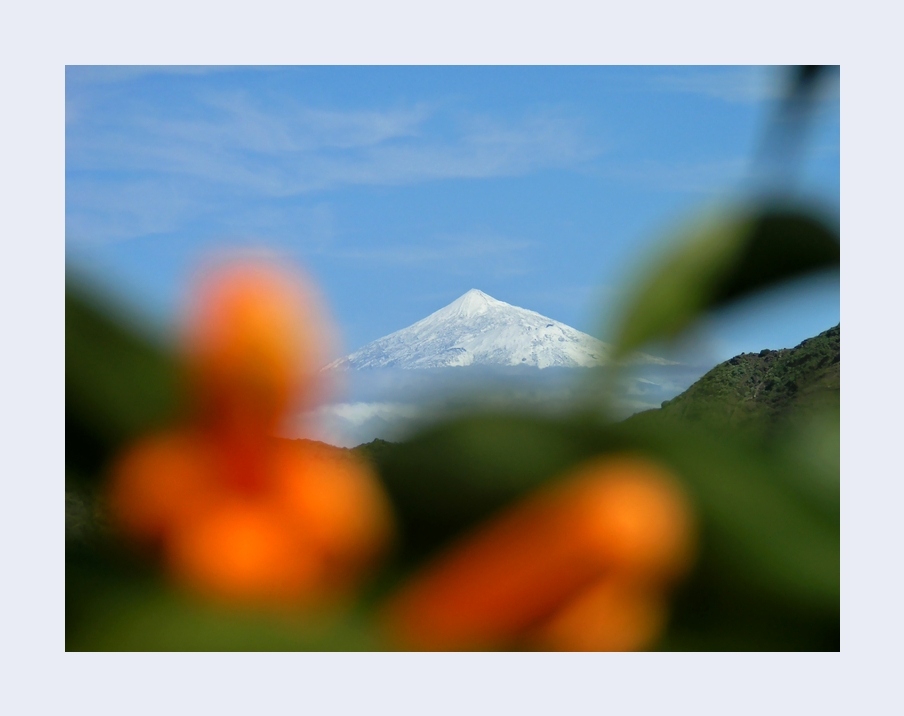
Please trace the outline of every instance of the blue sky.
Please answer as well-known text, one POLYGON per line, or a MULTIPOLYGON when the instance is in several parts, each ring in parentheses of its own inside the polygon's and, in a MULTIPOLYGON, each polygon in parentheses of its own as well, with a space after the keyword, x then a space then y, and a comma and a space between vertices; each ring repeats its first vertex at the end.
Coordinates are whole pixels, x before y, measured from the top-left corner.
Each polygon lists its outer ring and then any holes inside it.
MULTIPOLYGON (((717 201, 746 196, 765 187, 751 164, 785 78, 780 68, 716 67, 340 67, 234 68, 68 67, 66 74, 66 262, 162 327, 172 325, 193 268, 212 250, 263 252, 296 261, 314 277, 327 300, 348 351, 416 321, 473 287, 605 338, 605 318, 618 290, 639 264, 657 254, 677 221, 717 201)), ((715 361, 746 351, 790 346, 840 321, 838 280, 772 296, 718 317, 699 334, 715 361)), ((838 86, 821 100, 792 191, 837 221, 840 188, 838 86)))

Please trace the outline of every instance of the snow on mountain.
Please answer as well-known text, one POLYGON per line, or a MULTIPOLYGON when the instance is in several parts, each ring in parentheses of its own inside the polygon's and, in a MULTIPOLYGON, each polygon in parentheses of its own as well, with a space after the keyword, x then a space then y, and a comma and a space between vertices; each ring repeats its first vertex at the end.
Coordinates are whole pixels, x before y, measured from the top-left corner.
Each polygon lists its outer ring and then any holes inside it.
MULTIPOLYGON (((410 326, 372 342, 346 357, 332 363, 326 368, 351 368, 356 369, 389 368, 419 369, 476 365, 550 367, 589 367, 603 365, 611 360, 611 347, 591 336, 533 311, 517 307, 496 299, 476 289, 472 289, 452 303, 410 326)), ((631 363, 668 364, 667 360, 637 353, 631 363)))

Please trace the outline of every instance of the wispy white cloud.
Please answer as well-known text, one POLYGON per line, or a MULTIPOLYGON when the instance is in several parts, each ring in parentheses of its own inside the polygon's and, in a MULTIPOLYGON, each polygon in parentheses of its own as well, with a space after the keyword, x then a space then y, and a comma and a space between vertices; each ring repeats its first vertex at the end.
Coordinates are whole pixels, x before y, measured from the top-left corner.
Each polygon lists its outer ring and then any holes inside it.
POLYGON ((167 182, 155 181, 147 177, 124 182, 111 182, 83 179, 66 183, 66 239, 82 243, 107 242, 128 239, 137 236, 162 233, 175 229, 192 215, 205 210, 205 200, 197 191, 167 182))
MULTIPOLYGON (((229 184, 267 196, 288 196, 354 185, 400 185, 447 179, 470 179, 523 175, 538 169, 575 166, 599 153, 574 119, 547 113, 537 113, 510 121, 462 115, 441 115, 436 107, 423 104, 385 109, 351 110, 328 110, 288 105, 267 108, 240 94, 210 96, 186 118, 162 116, 136 103, 127 115, 111 121, 103 117, 70 122, 67 132, 67 168, 71 170, 118 172, 153 172, 229 184)), ((85 115, 73 106, 75 120, 85 115)))
POLYGON ((314 411, 317 417, 324 420, 337 419, 358 426, 375 418, 386 420, 408 419, 416 417, 424 412, 423 407, 401 403, 379 402, 372 403, 364 402, 357 402, 353 403, 337 403, 324 406, 314 411))
POLYGON ((488 234, 441 235, 428 241, 415 244, 396 244, 334 251, 335 256, 347 259, 394 264, 415 264, 469 260, 494 256, 511 256, 537 245, 536 241, 523 240, 488 234))
MULTIPOLYGON (((452 100, 364 107, 314 106, 284 95, 276 98, 245 89, 224 91, 211 84, 168 105, 133 90, 126 80, 157 72, 199 73, 226 68, 75 68, 67 70, 66 168, 67 172, 67 238, 73 240, 116 240, 177 230, 203 217, 208 225, 229 221, 228 232, 240 235, 273 229, 282 237, 289 231, 286 200, 323 203, 323 193, 353 187, 408 186, 446 180, 471 180, 523 176, 547 169, 578 169, 603 152, 578 117, 537 107, 519 114, 466 112, 452 100), (252 204, 268 216, 239 216, 252 204)), ((406 264, 514 254, 526 247, 523 242, 495 237, 459 238, 426 241, 415 247, 389 245, 347 257, 406 264)), ((328 243, 335 230, 331 220, 314 216, 302 219, 297 231, 312 252, 336 251, 328 243)), ((498 267, 508 273, 522 271, 516 261, 498 267)))
POLYGON ((772 101, 781 97, 784 87, 780 68, 771 68, 740 66, 729 67, 697 67, 668 71, 652 78, 651 83, 655 89, 673 92, 699 95, 732 103, 756 103, 772 101))
POLYGON ((175 120, 169 117, 154 116, 136 117, 132 127, 142 130, 147 139, 239 151, 258 152, 264 154, 297 153, 335 149, 351 149, 372 146, 386 141, 416 135, 435 109, 424 102, 405 107, 368 110, 331 110, 307 107, 288 101, 276 106, 265 106, 242 92, 206 94, 194 110, 192 119, 175 120))
MULTIPOLYGON (((66 200, 66 240, 73 245, 90 246, 179 231, 203 216, 209 240, 241 246, 254 246, 264 240, 272 245, 284 245, 307 254, 323 254, 330 249, 336 234, 336 216, 331 204, 321 201, 284 202, 278 200, 246 203, 232 200, 236 192, 218 194, 202 183, 175 181, 171 178, 143 177, 120 181, 103 180, 92 177, 80 177, 67 183, 66 200)), ((204 236, 196 236, 201 246, 205 241, 204 236)))
POLYGON ((319 157, 309 171, 300 172, 295 191, 307 191, 334 187, 346 184, 397 185, 444 179, 474 179, 524 175, 534 170, 573 166, 594 157, 597 152, 587 144, 567 121, 547 118, 527 118, 518 125, 506 127, 491 127, 462 134, 450 141, 434 139, 415 143, 376 146, 353 157, 319 157))

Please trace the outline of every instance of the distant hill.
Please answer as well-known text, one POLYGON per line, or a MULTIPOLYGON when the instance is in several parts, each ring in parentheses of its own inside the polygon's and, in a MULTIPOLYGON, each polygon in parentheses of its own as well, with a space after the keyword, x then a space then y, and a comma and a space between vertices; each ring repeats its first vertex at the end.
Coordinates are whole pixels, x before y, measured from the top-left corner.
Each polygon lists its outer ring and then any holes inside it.
POLYGON ((361 444, 352 448, 337 446, 321 441, 305 438, 277 438, 279 442, 298 444, 323 450, 337 450, 343 453, 352 453, 377 463, 387 452, 391 451, 396 444, 379 438, 367 443, 361 444))
POLYGON ((840 324, 792 348, 740 354, 716 366, 680 395, 663 403, 661 409, 646 411, 631 417, 631 421, 661 420, 699 423, 717 429, 747 429, 759 432, 770 432, 794 415, 803 416, 817 412, 838 411, 840 407, 840 324))

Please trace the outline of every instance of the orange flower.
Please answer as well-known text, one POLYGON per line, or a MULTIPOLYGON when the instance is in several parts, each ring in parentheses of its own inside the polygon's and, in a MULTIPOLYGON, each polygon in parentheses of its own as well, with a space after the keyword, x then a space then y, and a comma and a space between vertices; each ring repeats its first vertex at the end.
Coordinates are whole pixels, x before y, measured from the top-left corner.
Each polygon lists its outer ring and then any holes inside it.
POLYGON ((627 580, 604 578, 594 584, 578 592, 577 596, 557 610, 547 621, 535 628, 525 641, 531 647, 543 650, 572 651, 633 651, 643 649, 654 643, 666 623, 667 607, 665 597, 658 591, 644 588, 627 580))
POLYGON ((284 274, 262 266, 238 266, 204 277, 190 314, 186 336, 186 364, 195 402, 196 412, 191 423, 142 438, 128 448, 113 465, 107 498, 113 519, 127 537, 158 550, 165 566, 177 581, 206 596, 245 604, 286 606, 316 603, 348 591, 387 546, 392 530, 389 506, 371 469, 348 452, 327 445, 276 439, 271 434, 294 406, 312 404, 316 391, 315 371, 322 362, 316 316, 303 291, 284 274))
POLYGON ((403 647, 431 650, 495 648, 519 644, 550 649, 635 649, 650 645, 664 622, 663 592, 668 585, 688 569, 692 555, 692 523, 688 505, 670 471, 644 457, 603 457, 581 465, 554 485, 518 504, 453 547, 418 575, 392 599, 384 612, 389 633, 403 647))
POLYGON ((292 277, 261 264, 237 264, 201 275, 197 282, 187 316, 184 338, 186 364, 193 393, 203 419, 224 429, 269 435, 292 408, 310 407, 320 397, 317 393, 323 379, 316 374, 326 361, 328 337, 326 325, 320 318, 312 293, 292 277))

